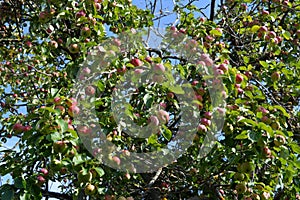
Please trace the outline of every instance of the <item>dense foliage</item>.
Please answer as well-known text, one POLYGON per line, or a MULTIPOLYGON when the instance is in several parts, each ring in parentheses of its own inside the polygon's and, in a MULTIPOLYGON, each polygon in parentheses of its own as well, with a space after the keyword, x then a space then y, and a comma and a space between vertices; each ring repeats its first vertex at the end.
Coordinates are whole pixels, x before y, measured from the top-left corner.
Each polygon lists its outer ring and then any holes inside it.
MULTIPOLYGON (((0 123, 1 152, 0 157, 0 175, 10 178, 0 186, 0 199, 39 199, 45 198, 70 199, 186 199, 193 198, 212 199, 300 199, 300 159, 300 114, 299 110, 300 88, 300 0, 274 0, 270 1, 246 0, 210 1, 210 16, 206 17, 200 2, 194 0, 184 1, 178 0, 168 3, 169 11, 158 8, 168 1, 146 0, 147 8, 139 8, 129 0, 80 0, 30 0, 0 1, 0 123), (98 97, 90 99, 96 108, 99 123, 106 134, 106 139, 127 153, 157 151, 175 135, 179 134, 180 112, 176 88, 168 90, 160 84, 170 71, 176 71, 191 84, 196 94, 199 111, 201 117, 194 142, 183 155, 171 164, 160 168, 154 173, 141 173, 125 172, 108 167, 95 158, 100 149, 87 150, 80 134, 91 139, 96 137, 87 126, 80 126, 76 120, 76 115, 80 115, 82 111, 72 92, 77 81, 77 73, 83 73, 82 80, 93 75, 93 68, 79 68, 88 58, 91 49, 108 40, 114 42, 114 46, 108 46, 113 62, 109 63, 104 58, 100 64, 108 67, 98 80, 85 89, 85 95, 98 97), (187 37, 186 50, 201 49, 201 65, 214 71, 215 75, 221 76, 224 84, 221 93, 226 101, 226 109, 220 108, 212 111, 211 91, 199 66, 189 62, 187 58, 172 54, 171 45, 160 49, 150 48, 145 44, 122 50, 123 44, 116 38, 118 34, 152 26, 162 26, 159 22, 172 14, 176 18, 165 28, 172 37, 187 37), (156 82, 150 89, 144 85, 133 96, 126 114, 139 125, 162 125, 147 139, 133 139, 122 130, 111 110, 112 97, 115 87, 125 74, 140 66, 153 67, 159 72, 155 78, 156 82), (213 118, 222 116, 225 121, 215 145, 205 157, 199 157, 199 152, 207 132, 213 128, 213 118), (156 117, 148 111, 154 104, 160 104, 161 108, 156 117), (52 182, 59 185, 58 189, 51 189, 52 182)), ((122 157, 114 156, 110 159, 117 165, 122 165, 122 157)))

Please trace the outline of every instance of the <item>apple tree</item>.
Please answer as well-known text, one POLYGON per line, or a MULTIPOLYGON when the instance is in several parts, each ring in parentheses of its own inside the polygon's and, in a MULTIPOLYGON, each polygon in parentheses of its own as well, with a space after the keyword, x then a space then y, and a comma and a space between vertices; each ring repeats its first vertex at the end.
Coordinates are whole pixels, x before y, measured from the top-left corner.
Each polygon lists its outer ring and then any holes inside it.
POLYGON ((169 1, 145 0, 144 4, 129 0, 68 0, 64 1, 54 0, 5 0, 0 2, 0 104, 0 145, 0 174, 3 178, 0 187, 1 199, 161 199, 300 199, 300 149, 299 145, 300 139, 300 62, 299 58, 300 20, 300 0, 231 0, 209 1, 208 6, 197 0, 179 0, 169 1), (135 153, 147 153, 160 151, 173 139, 179 136, 181 142, 192 134, 193 142, 180 156, 169 163, 153 168, 153 162, 148 164, 149 172, 131 162, 126 162, 126 158, 135 153), (190 130, 180 131, 185 112, 184 105, 178 96, 189 96, 168 81, 172 73, 179 74, 182 79, 186 80, 194 95, 192 103, 196 113, 190 120, 197 120, 194 136, 190 130), (126 80, 126 75, 133 75, 132 82, 137 81, 147 69, 153 69, 152 83, 142 82, 127 102, 120 98, 118 104, 114 104, 113 97, 125 95, 119 91, 119 82, 126 80), (141 127, 148 126, 145 138, 131 137, 126 130, 130 126, 122 120, 128 118, 141 127), (156 48, 148 41, 154 26, 160 28, 154 30, 157 36, 162 36, 163 45, 156 48), (203 157, 201 153, 210 132, 216 133, 210 138, 213 143, 203 157), (104 135, 103 141, 109 141, 108 146, 100 142, 95 148, 98 125, 104 135), (88 109, 93 109, 97 117, 91 121, 85 114, 88 109), (136 42, 142 28, 147 39, 136 42), (122 114, 116 113, 118 105, 122 105, 126 108, 122 114), (206 72, 210 72, 217 78, 210 82, 206 72), (121 154, 105 154, 114 151, 112 147, 121 150, 121 154), (215 106, 216 102, 226 103, 226 107, 215 106), (75 93, 78 85, 83 87, 82 92, 75 93), (129 33, 129 40, 125 43, 124 33, 129 33), (158 105, 158 111, 152 112, 154 105, 158 105), (101 162, 107 157, 110 165, 101 162), (219 96, 213 95, 211 91, 218 91, 219 96), (215 124, 216 118, 223 123, 215 124), (95 63, 89 64, 91 57, 95 63), (103 71, 94 71, 100 67, 103 71))

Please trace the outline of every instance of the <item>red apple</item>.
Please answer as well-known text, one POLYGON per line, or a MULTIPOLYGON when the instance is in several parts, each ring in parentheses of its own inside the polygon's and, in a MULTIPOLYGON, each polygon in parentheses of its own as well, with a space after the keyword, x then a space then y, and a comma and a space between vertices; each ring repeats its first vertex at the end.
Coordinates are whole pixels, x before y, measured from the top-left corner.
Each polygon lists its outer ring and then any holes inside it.
POLYGON ((202 124, 206 126, 210 126, 211 125, 211 121, 210 120, 206 118, 202 118, 201 121, 202 124))
POLYGON ((143 64, 143 63, 140 59, 136 58, 134 58, 131 60, 131 64, 132 64, 136 67, 144 65, 143 64))
POLYGON ((53 100, 53 101, 55 105, 59 105, 60 104, 62 99, 59 97, 55 97, 53 100))
POLYGON ((264 146, 263 151, 266 157, 270 157, 272 154, 271 150, 267 147, 265 147, 264 146))
POLYGON ((163 123, 168 123, 170 116, 169 118, 169 113, 164 110, 160 110, 157 112, 157 116, 159 120, 163 123))
POLYGON ((49 171, 45 168, 41 168, 40 171, 44 176, 47 176, 49 173, 49 171))
POLYGON ((30 131, 32 128, 31 126, 27 125, 28 126, 24 126, 23 129, 24 132, 30 131))
POLYGON ((76 17, 79 18, 81 17, 85 17, 86 15, 85 11, 81 10, 80 11, 76 13, 76 17))
POLYGON ((119 157, 115 156, 113 156, 112 159, 117 165, 120 165, 121 163, 121 161, 119 157))
POLYGON ((274 31, 270 31, 268 34, 269 37, 271 38, 275 38, 276 37, 276 33, 274 31))
POLYGON ((155 72, 159 72, 160 73, 165 72, 165 68, 163 64, 159 63, 154 65, 154 70, 155 72))
POLYGON ((200 132, 207 132, 207 127, 204 125, 203 124, 199 124, 197 128, 197 131, 200 132))
POLYGON ((96 90, 95 89, 94 87, 90 85, 91 86, 87 86, 85 89, 85 94, 90 96, 94 95, 96 90))
POLYGON ((80 112, 80 108, 75 105, 76 106, 72 105, 70 108, 69 106, 68 113, 70 116, 77 116, 80 112))
POLYGON ((13 125, 12 129, 17 133, 18 133, 22 132, 24 127, 23 126, 22 124, 18 123, 17 123, 13 125))
POLYGON ((236 77, 236 83, 240 84, 243 80, 243 76, 241 74, 237 74, 236 77))
POLYGON ((44 184, 46 181, 46 180, 43 176, 39 175, 37 177, 38 185, 40 185, 40 186, 44 184))
POLYGON ((149 121, 148 119, 148 123, 152 125, 157 126, 159 125, 159 119, 155 116, 150 116, 149 121))
POLYGON ((223 72, 227 72, 228 70, 228 66, 225 64, 223 63, 219 65, 218 69, 222 70, 223 72))

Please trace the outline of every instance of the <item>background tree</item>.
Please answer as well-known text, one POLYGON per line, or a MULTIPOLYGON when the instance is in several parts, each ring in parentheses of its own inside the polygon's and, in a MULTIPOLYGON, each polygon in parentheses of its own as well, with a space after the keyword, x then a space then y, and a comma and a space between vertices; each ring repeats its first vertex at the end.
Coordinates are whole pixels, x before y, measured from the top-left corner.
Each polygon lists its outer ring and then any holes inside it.
MULTIPOLYGON (((11 175, 12 182, 2 184, 0 188, 1 199, 37 199, 53 197, 59 199, 131 199, 186 199, 195 197, 202 199, 299 199, 300 139, 299 119, 300 75, 299 46, 300 32, 300 4, 299 0, 247 1, 232 0, 216 2, 212 0, 206 8, 210 9, 210 16, 205 16, 205 6, 195 0, 183 1, 175 1, 164 5, 164 1, 150 0, 145 1, 146 9, 139 8, 133 5, 130 0, 65 1, 51 0, 46 1, 38 0, 32 1, 6 0, 0 2, 0 36, 1 110, 0 114, 1 159, 0 176, 11 175), (224 128, 216 145, 204 159, 198 157, 200 147, 211 122, 211 102, 208 88, 204 83, 203 77, 196 67, 183 58, 171 55, 168 49, 138 49, 115 58, 115 62, 110 65, 111 74, 103 74, 102 78, 94 88, 89 88, 88 93, 100 91, 105 95, 95 101, 96 109, 99 115, 99 123, 107 133, 107 138, 115 144, 132 152, 142 151, 146 152, 163 146, 169 138, 176 134, 176 127, 178 112, 174 107, 178 100, 176 96, 158 85, 152 89, 156 91, 142 90, 132 99, 133 113, 140 117, 134 119, 141 125, 146 125, 150 116, 146 109, 157 102, 165 103, 165 109, 170 117, 162 133, 150 139, 130 141, 130 137, 118 129, 110 110, 111 96, 115 86, 125 72, 142 64, 148 65, 161 63, 167 68, 178 70, 192 84, 197 95, 201 118, 197 136, 193 144, 183 156, 170 165, 161 168, 155 173, 127 173, 112 169, 102 164, 88 152, 77 134, 89 134, 87 127, 79 127, 73 117, 81 112, 71 94, 80 66, 86 59, 91 48, 96 46, 116 34, 129 30, 158 25, 168 16, 176 16, 167 28, 174 34, 183 34, 213 59, 215 65, 210 67, 222 76, 226 94, 227 110, 218 109, 218 113, 226 113, 224 128), (147 94, 152 97, 148 106, 139 100, 147 94), (59 190, 49 191, 52 181, 60 184, 59 190), (11 140, 16 141, 13 147, 7 145, 11 140), (164 10, 168 7, 174 10, 164 10)), ((203 64, 209 67, 212 63, 208 60, 203 64)), ((122 45, 115 39, 115 46, 122 45)), ((120 158, 112 159, 118 164, 120 158)), ((149 121, 156 123, 153 117, 149 121)), ((89 74, 89 68, 84 73, 89 74)))

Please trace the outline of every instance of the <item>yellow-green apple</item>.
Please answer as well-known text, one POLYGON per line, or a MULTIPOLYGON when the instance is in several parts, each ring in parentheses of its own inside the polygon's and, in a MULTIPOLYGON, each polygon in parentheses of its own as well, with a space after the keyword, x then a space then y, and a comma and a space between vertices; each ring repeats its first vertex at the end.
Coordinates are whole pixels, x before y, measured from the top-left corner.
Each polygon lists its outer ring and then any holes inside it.
POLYGON ((79 52, 80 48, 78 44, 74 43, 75 44, 70 44, 69 49, 70 53, 75 54, 79 52))
POLYGON ((246 187, 245 183, 241 183, 237 184, 235 188, 238 194, 242 194, 246 192, 247 191, 247 187, 246 187))
POLYGON ((273 72, 271 76, 272 81, 274 81, 274 82, 279 80, 280 78, 280 73, 276 71, 277 72, 273 72))
POLYGON ((96 190, 96 187, 93 185, 92 184, 88 184, 85 188, 84 191, 86 195, 91 195, 95 194, 96 190))

